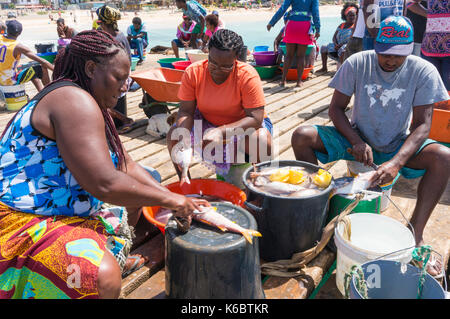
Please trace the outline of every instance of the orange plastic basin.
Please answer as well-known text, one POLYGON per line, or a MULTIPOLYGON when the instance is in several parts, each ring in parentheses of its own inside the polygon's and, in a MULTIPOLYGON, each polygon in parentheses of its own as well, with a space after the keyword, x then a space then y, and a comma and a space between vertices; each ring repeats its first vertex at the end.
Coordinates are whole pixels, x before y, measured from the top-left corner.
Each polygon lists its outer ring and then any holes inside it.
POLYGON ((429 138, 441 142, 446 143, 450 143, 450 110, 440 109, 434 108, 433 113, 431 127, 430 131, 429 138))
POLYGON ((181 83, 181 79, 185 71, 168 68, 159 68, 154 68, 146 71, 134 72, 130 75, 154 100, 161 102, 179 102, 178 93, 181 83))
MULTIPOLYGON (((209 196, 214 196, 230 202, 238 206, 244 207, 244 203, 247 197, 244 191, 231 184, 213 179, 190 179, 191 184, 185 184, 181 187, 178 181, 166 186, 169 190, 176 193, 185 195, 192 194, 201 194, 209 196)), ((148 221, 156 226, 164 234, 165 225, 154 218, 161 206, 153 206, 151 207, 143 207, 143 212, 144 216, 148 221)))
MULTIPOLYGON (((297 80, 297 69, 295 69, 291 68, 290 70, 289 68, 286 78, 286 80, 293 81, 297 80)), ((302 80, 306 80, 313 67, 308 67, 310 68, 304 68, 302 76, 302 80)), ((281 66, 280 68, 281 72, 283 69, 281 66)))

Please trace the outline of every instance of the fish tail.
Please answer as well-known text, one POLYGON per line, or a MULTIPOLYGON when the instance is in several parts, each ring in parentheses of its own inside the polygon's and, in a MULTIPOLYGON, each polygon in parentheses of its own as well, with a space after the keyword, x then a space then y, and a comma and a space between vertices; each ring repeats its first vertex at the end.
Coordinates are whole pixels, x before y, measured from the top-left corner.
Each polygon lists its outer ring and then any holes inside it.
POLYGON ((244 229, 243 231, 242 229, 242 234, 249 243, 251 244, 253 243, 252 238, 253 236, 258 237, 262 237, 261 233, 260 233, 257 231, 249 229, 244 229))

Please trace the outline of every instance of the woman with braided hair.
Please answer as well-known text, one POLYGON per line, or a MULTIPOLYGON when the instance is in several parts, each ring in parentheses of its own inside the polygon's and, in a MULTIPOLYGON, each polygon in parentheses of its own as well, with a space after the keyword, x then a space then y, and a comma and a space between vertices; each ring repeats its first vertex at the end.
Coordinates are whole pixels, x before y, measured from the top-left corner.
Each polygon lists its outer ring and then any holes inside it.
MULTIPOLYGON (((201 158, 204 163, 215 170, 217 174, 224 176, 228 174, 231 164, 246 162, 259 162, 265 157, 266 161, 271 156, 272 124, 264 111, 265 101, 260 76, 252 66, 237 59, 243 47, 242 37, 232 31, 225 29, 220 29, 214 33, 208 44, 209 54, 208 59, 194 63, 187 68, 182 78, 178 96, 181 101, 177 117, 176 123, 168 133, 168 143, 169 153, 172 154, 172 148, 179 142, 190 144, 201 158), (191 136, 191 141, 177 138, 175 128, 179 128, 178 132, 186 133, 187 138, 191 136), (201 132, 200 136, 193 132, 201 132), (231 158, 232 153, 237 156, 231 158)), ((175 164, 176 171, 181 175, 179 167, 175 164)))
POLYGON ((170 192, 159 184, 159 175, 155 170, 151 175, 141 166, 133 161, 123 147, 107 110, 115 105, 121 93, 125 92, 130 68, 129 58, 122 45, 106 32, 94 30, 80 32, 66 48, 60 50, 55 61, 53 81, 19 111, 7 126, 0 139, 0 174, 1 178, 0 209, 0 298, 117 298, 120 292, 122 274, 144 264, 144 257, 128 258, 131 245, 131 227, 136 225, 141 214, 141 207, 157 205, 175 210, 177 215, 187 217, 201 205, 209 205, 204 201, 195 200, 170 192), (102 207, 104 202, 121 206, 107 209, 102 207))

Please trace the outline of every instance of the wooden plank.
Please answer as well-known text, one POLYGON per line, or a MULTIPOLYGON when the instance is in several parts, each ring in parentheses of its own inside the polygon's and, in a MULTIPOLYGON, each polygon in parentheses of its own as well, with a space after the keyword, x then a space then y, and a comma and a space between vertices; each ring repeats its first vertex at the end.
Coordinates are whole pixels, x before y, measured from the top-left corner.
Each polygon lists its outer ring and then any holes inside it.
POLYGON ((306 299, 320 282, 323 276, 331 266, 335 259, 335 254, 326 248, 322 252, 306 266, 304 270, 305 275, 287 279, 279 277, 271 276, 264 283, 263 288, 267 299, 306 299))
POLYGON ((164 270, 160 270, 126 297, 126 299, 162 299, 166 298, 165 291, 165 274, 164 270))
POLYGON ((140 254, 149 258, 149 262, 139 270, 134 272, 122 280, 122 285, 121 298, 126 298, 129 294, 146 281, 154 274, 158 271, 162 269, 164 264, 164 236, 160 233, 149 241, 137 248, 138 249, 133 250, 131 254, 140 254))

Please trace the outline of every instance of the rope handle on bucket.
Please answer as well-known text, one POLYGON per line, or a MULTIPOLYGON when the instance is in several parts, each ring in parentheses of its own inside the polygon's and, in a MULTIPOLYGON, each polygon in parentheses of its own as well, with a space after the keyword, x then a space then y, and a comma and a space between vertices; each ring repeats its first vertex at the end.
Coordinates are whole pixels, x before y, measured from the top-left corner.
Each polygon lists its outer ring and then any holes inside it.
POLYGON ((344 284, 345 298, 349 300, 350 282, 352 279, 354 275, 355 277, 355 286, 357 290, 363 299, 368 299, 368 291, 366 282, 362 268, 360 265, 353 265, 350 272, 349 273, 345 273, 344 278, 344 284))
POLYGON ((417 247, 413 250, 412 255, 413 260, 420 262, 422 262, 421 273, 419 279, 418 289, 417 294, 417 299, 421 299, 422 298, 423 286, 425 282, 426 276, 427 275, 426 266, 428 262, 431 255, 431 246, 427 245, 423 245, 425 246, 417 247))

